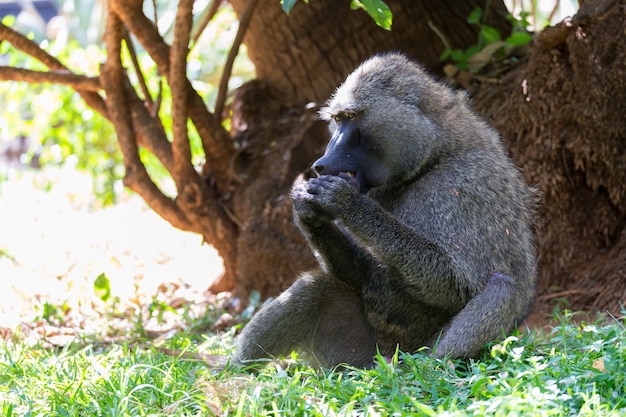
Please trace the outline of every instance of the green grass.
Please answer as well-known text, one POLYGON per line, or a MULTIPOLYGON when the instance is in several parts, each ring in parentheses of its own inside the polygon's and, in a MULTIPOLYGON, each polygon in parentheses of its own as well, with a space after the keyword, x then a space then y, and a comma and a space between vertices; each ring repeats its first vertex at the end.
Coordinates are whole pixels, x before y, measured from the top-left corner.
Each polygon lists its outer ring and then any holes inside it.
MULTIPOLYGON (((433 416, 619 416, 626 415, 626 333, 623 319, 613 319, 607 324, 576 324, 568 314, 561 316, 552 333, 513 336, 490 347, 479 360, 439 361, 421 353, 396 355, 389 364, 382 359, 374 370, 315 370, 294 359, 269 364, 256 372, 230 368, 224 371, 216 371, 200 360, 166 355, 151 345, 71 346, 63 350, 27 346, 21 342, 2 342, 0 353, 0 412, 4 416, 131 416, 139 415, 188 416, 222 415, 313 416, 433 416)), ((197 336, 181 335, 168 342, 171 349, 226 354, 232 347, 232 338, 226 334, 208 336, 198 342, 197 336)))

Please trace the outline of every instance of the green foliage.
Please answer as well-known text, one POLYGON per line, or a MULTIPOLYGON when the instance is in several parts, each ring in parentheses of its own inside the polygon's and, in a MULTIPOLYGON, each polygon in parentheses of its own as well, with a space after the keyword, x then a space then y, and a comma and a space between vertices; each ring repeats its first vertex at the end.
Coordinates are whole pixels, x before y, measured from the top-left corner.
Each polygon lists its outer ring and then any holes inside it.
MULTIPOLYGON (((21 163, 46 166, 62 166, 68 164, 92 175, 94 192, 102 206, 114 203, 122 187, 122 180, 124 173, 123 160, 113 126, 102 116, 87 106, 77 93, 68 87, 48 85, 7 82, 0 82, 0 140, 28 137, 32 145, 21 163)), ((104 0, 62 0, 64 10, 73 11, 64 16, 69 33, 84 34, 79 28, 90 27, 89 36, 66 39, 63 35, 57 39, 40 41, 40 46, 76 72, 91 75, 98 75, 100 63, 105 61, 105 51, 101 45, 88 43, 101 40, 98 35, 104 21, 100 8, 105 4, 104 0)), ((236 17, 232 9, 223 6, 192 49, 188 58, 189 77, 197 91, 211 104, 215 101, 221 69, 218 63, 223 62, 236 31, 232 30, 236 17)), ((171 92, 156 70, 156 65, 145 51, 135 44, 140 64, 153 99, 161 96, 159 112, 166 133, 171 133, 171 92)), ((153 180, 169 195, 174 195, 171 177, 155 156, 141 148, 140 156, 153 180)), ((6 55, 9 66, 45 71, 45 66, 12 48, 7 42, 0 42, 0 55, 6 55)), ((243 55, 236 63, 229 85, 233 89, 254 75, 253 65, 243 55)), ((176 3, 161 1, 157 2, 160 29, 165 37, 171 36, 173 24, 170 12, 175 12, 176 3)), ((196 166, 204 163, 204 155, 199 135, 190 123, 189 131, 193 162, 196 166)), ((138 85, 138 79, 126 50, 122 58, 132 84, 138 85)), ((14 26, 15 19, 9 16, 2 20, 7 26, 14 26)), ((146 2, 147 8, 152 7, 152 3, 146 2)), ((150 17, 155 11, 147 11, 150 17)))
MULTIPOLYGON (((295 5, 297 2, 297 0, 281 0, 281 4, 282 8, 285 13, 289 14, 291 10, 295 5)), ((307 2, 309 1, 304 1, 307 2)))
POLYGON ((164 316, 167 312, 177 314, 177 312, 175 309, 168 305, 166 301, 161 299, 156 295, 154 295, 148 307, 148 310, 151 317, 156 317, 158 323, 163 323, 164 316))
MULTIPOLYGON (((248 306, 242 311, 241 316, 242 320, 246 322, 250 320, 255 312, 260 308, 261 304, 261 298, 260 293, 254 290, 250 294, 248 298, 248 306)), ((271 300, 266 300, 267 303, 271 300)))
POLYGON ((510 36, 505 39, 505 40, 508 45, 513 47, 522 45, 530 43, 532 40, 532 36, 529 34, 525 32, 513 32, 510 36))
POLYGON ((110 286, 110 282, 108 278, 105 273, 100 273, 93 283, 94 288, 94 292, 98 298, 105 302, 110 299, 111 291, 110 286))
POLYGON ((2 367, 0 371, 0 393, 2 408, 16 415, 94 416, 107 415, 168 415, 172 416, 195 415, 210 415, 211 410, 202 390, 194 382, 208 374, 197 362, 168 357, 153 350, 146 350, 124 346, 114 346, 106 352, 97 352, 92 346, 81 349, 73 348, 56 353, 37 347, 31 350, 21 347, 15 350, 5 349, 0 356, 2 367))
POLYGON ((50 323, 61 323, 64 321, 64 317, 65 313, 70 309, 66 302, 60 305, 56 305, 45 300, 42 306, 41 319, 45 320, 50 323))
MULTIPOLYGON (((479 28, 477 43, 465 50, 459 49, 452 50, 451 47, 447 46, 439 58, 443 61, 450 58, 459 69, 468 70, 472 72, 477 72, 490 62, 493 59, 501 60, 508 56, 514 48, 530 43, 533 36, 526 31, 530 24, 528 20, 528 13, 521 12, 519 19, 510 14, 506 18, 511 22, 513 29, 511 34, 503 40, 499 32, 494 28, 488 25, 484 24, 484 16, 482 8, 478 7, 471 12, 466 21, 472 25, 477 25, 479 28)), ((444 40, 446 46, 448 42, 444 40)))
POLYGON ((399 353, 390 360, 378 357, 379 366, 371 370, 354 369, 318 372, 305 367, 284 368, 280 367, 265 368, 244 394, 232 398, 229 411, 243 407, 243 415, 280 415, 284 414, 317 416, 328 415, 410 415, 426 416, 441 415, 460 416, 507 415, 541 416, 548 415, 615 416, 622 415, 626 410, 626 337, 623 320, 607 325, 572 324, 572 315, 564 315, 550 335, 537 334, 511 337, 496 345, 478 361, 441 361, 433 359, 423 353, 411 354, 399 353))
MULTIPOLYGON (((114 203, 123 173, 122 158, 117 142, 115 130, 105 118, 87 106, 77 93, 68 87, 53 85, 1 82, 0 90, 0 139, 4 140, 22 137, 30 138, 31 146, 23 163, 59 166, 69 164, 92 175, 94 191, 104 205, 114 203)), ((91 74, 95 74, 104 55, 102 48, 92 45, 84 49, 76 42, 70 41, 63 48, 59 48, 56 42, 43 41, 40 46, 80 72, 91 74)), ((44 66, 30 57, 10 49, 5 41, 0 49, 0 54, 7 54, 9 66, 41 70, 45 70, 44 66)))
POLYGON ((352 0, 351 4, 351 8, 354 9, 362 8, 367 12, 377 25, 384 29, 391 30, 392 22, 392 13, 389 7, 381 0, 352 0))
POLYGON ((94 191, 104 205, 116 202, 117 190, 120 186, 123 173, 122 156, 116 138, 116 132, 110 123, 98 113, 87 106, 77 93, 67 88, 54 87, 44 90, 43 94, 53 94, 53 90, 58 90, 60 96, 56 97, 58 105, 50 115, 46 126, 42 131, 41 141, 44 151, 41 162, 45 164, 63 164, 70 163, 80 170, 91 173, 94 191))
MULTIPOLYGON (((391 30, 392 20, 392 13, 389 7, 381 0, 351 0, 351 6, 352 10, 361 9, 365 10, 378 26, 387 30, 391 30)), ((297 0, 281 0, 282 7, 285 13, 289 13, 297 2, 297 0)), ((308 0, 304 1, 308 4, 308 0)))
POLYGON ((230 367, 224 371, 212 370, 201 361, 185 358, 183 351, 225 355, 232 351, 232 332, 206 337, 198 343, 191 335, 179 335, 167 341, 167 347, 179 353, 169 357, 148 345, 116 345, 105 348, 70 346, 60 351, 3 342, 0 346, 0 404, 5 415, 181 415, 355 416, 404 415, 427 416, 558 416, 563 415, 594 416, 622 416, 626 411, 626 334, 624 318, 608 323, 575 323, 572 314, 566 312, 558 317, 558 322, 550 333, 517 334, 493 345, 477 360, 436 360, 422 352, 411 354, 397 352, 391 359, 378 356, 378 366, 368 370, 354 369, 316 370, 304 365, 295 355, 286 361, 266 366, 251 375, 248 370, 230 367))

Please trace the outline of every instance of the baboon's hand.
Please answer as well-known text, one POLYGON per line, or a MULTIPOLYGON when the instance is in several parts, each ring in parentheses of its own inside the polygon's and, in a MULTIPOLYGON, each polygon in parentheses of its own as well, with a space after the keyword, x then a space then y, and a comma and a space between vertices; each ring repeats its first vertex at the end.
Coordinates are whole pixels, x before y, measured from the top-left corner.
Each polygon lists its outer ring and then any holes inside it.
POLYGON ((347 204, 355 198, 358 194, 358 181, 348 174, 342 173, 338 176, 324 175, 319 177, 310 179, 305 185, 308 194, 306 198, 314 208, 325 217, 333 220, 338 218, 346 209, 347 204))
POLYGON ((320 227, 326 219, 323 213, 319 212, 311 202, 310 195, 308 191, 308 182, 302 182, 295 185, 292 190, 290 196, 295 216, 297 220, 311 227, 316 228, 320 227))

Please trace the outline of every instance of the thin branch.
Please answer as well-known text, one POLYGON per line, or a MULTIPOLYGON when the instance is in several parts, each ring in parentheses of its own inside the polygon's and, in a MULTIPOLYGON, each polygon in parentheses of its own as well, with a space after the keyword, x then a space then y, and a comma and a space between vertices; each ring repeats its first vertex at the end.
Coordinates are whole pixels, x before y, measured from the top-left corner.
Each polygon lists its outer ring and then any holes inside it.
POLYGON ((109 0, 108 4, 111 12, 117 14, 124 24, 148 53, 157 65, 159 72, 167 77, 169 73, 169 47, 159 33, 154 23, 145 17, 142 12, 140 4, 134 6, 125 0, 109 0))
POLYGON ((50 55, 35 43, 29 39, 0 22, 0 40, 6 40, 16 48, 36 59, 45 65, 50 69, 55 70, 67 70, 68 68, 57 59, 50 55))
POLYGON ((131 122, 131 114, 129 110, 125 99, 126 93, 124 86, 124 70, 121 61, 121 41, 123 37, 123 27, 118 17, 114 14, 110 13, 107 18, 106 27, 104 35, 104 41, 106 45, 107 55, 106 62, 101 65, 101 75, 103 79, 107 97, 107 103, 112 121, 115 127, 127 170, 133 170, 135 165, 140 165, 140 160, 131 122))
MULTIPOLYGON (((161 76, 157 67, 158 83, 158 91, 156 100, 152 109, 152 117, 156 118, 158 114, 161 107, 163 95, 163 84, 161 76)), ((156 0, 152 0, 153 12, 153 22, 155 26, 158 26, 158 11, 157 7, 156 0)))
POLYGON ((136 73, 140 88, 144 96, 144 99, 151 108, 153 105, 153 101, 146 83, 144 74, 140 66, 132 40, 127 30, 125 29, 123 38, 127 47, 135 73, 136 73))
POLYGON ((215 115, 220 122, 222 119, 222 115, 228 91, 228 84, 234 63, 235 59, 238 55, 239 49, 252 17, 255 8, 258 3, 258 0, 248 0, 246 7, 239 20, 239 25, 238 30, 228 55, 220 81, 215 107, 215 115))
MULTIPOLYGON (((556 0, 553 8, 549 14, 547 20, 547 25, 550 25, 554 17, 558 11, 559 9, 560 4, 560 0, 556 0)), ((536 30, 539 28, 535 28, 536 30)))
POLYGON ((196 28, 192 36, 192 43, 191 50, 197 45, 199 39, 206 28, 210 22, 216 15, 223 0, 212 0, 210 7, 206 14, 203 17, 203 18, 196 28))
POLYGON ((556 298, 566 298, 572 296, 572 295, 585 294, 592 296, 600 292, 600 289, 570 289, 553 293, 545 294, 537 297, 538 300, 543 302, 552 300, 556 298))
MULTIPOLYGON (((52 70, 65 70, 72 73, 65 65, 42 49, 38 45, 21 34, 1 23, 0 24, 0 40, 6 40, 16 48, 36 59, 52 70)), ((96 92, 77 90, 77 91, 89 106, 100 113, 106 118, 108 118, 106 106, 102 97, 96 92)))
POLYGON ((5 81, 19 81, 31 83, 51 83, 65 85, 73 88, 76 90, 95 92, 102 90, 98 77, 89 77, 65 71, 61 72, 55 71, 37 71, 19 68, 0 66, 0 80, 5 81))
POLYGON ((192 230, 192 225, 180 210, 174 201, 165 196, 152 181, 140 159, 131 119, 131 114, 127 99, 127 91, 124 86, 129 82, 125 77, 121 61, 121 41, 123 37, 123 28, 120 20, 115 13, 109 13, 107 17, 106 31, 104 37, 107 49, 107 59, 101 69, 101 75, 107 96, 107 103, 112 123, 114 124, 122 151, 126 170, 124 181, 125 185, 137 192, 153 210, 177 227, 192 230))
POLYGON ((194 0, 180 0, 176 17, 173 42, 170 51, 170 71, 168 79, 172 93, 172 121, 174 169, 172 173, 175 181, 180 192, 185 183, 193 181, 193 177, 197 175, 191 164, 191 154, 187 126, 188 108, 188 99, 187 76, 186 72, 188 48, 192 23, 192 10, 194 0))
POLYGON ((436 26, 431 20, 427 20, 427 24, 432 31, 437 35, 443 44, 445 49, 452 51, 451 46, 449 42, 447 40, 445 36, 436 26))
POLYGON ((158 12, 157 7, 156 0, 152 0, 153 12, 153 21, 155 25, 158 25, 158 12))
MULTIPOLYGON (((224 187, 228 185, 230 180, 227 170, 228 162, 234 152, 234 146, 228 134, 223 128, 217 118, 207 110, 206 105, 203 100, 187 80, 185 85, 188 90, 188 114, 195 126, 201 139, 206 158, 207 164, 210 168, 211 175, 218 187, 224 187)), ((116 13, 124 24, 137 40, 150 55, 156 64, 160 73, 164 75, 169 81, 170 71, 169 53, 170 47, 166 44, 153 23, 141 12, 137 13, 137 8, 131 7, 126 0, 109 0, 110 12, 116 13)), ((142 11, 140 5, 138 10, 142 11)))
POLYGON ((173 164, 172 148, 159 118, 154 118, 141 100, 137 96, 132 86, 127 82, 126 87, 128 102, 131 110, 133 127, 134 132, 136 132, 138 143, 156 156, 168 172, 172 172, 173 164))

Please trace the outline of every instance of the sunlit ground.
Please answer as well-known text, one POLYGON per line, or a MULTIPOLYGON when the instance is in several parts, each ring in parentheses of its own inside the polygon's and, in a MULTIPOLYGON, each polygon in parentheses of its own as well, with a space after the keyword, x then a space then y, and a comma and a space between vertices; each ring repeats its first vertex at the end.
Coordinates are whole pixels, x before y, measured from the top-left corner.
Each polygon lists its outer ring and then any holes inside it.
POLYGON ((99 319, 102 315, 95 312, 105 305, 94 291, 94 281, 103 272, 110 282, 111 298, 119 297, 118 310, 135 309, 165 295, 179 297, 178 303, 206 302, 206 290, 214 278, 222 273, 221 260, 213 248, 203 243, 201 236, 175 229, 148 208, 138 196, 123 195, 120 203, 112 207, 96 210, 89 209, 94 205, 90 178, 69 168, 40 171, 8 171, 8 180, 0 182, 0 328, 9 329, 20 325, 32 329, 41 327, 44 305, 63 306, 63 326, 75 328, 59 332, 71 336, 77 328, 94 327, 89 318, 99 319))

